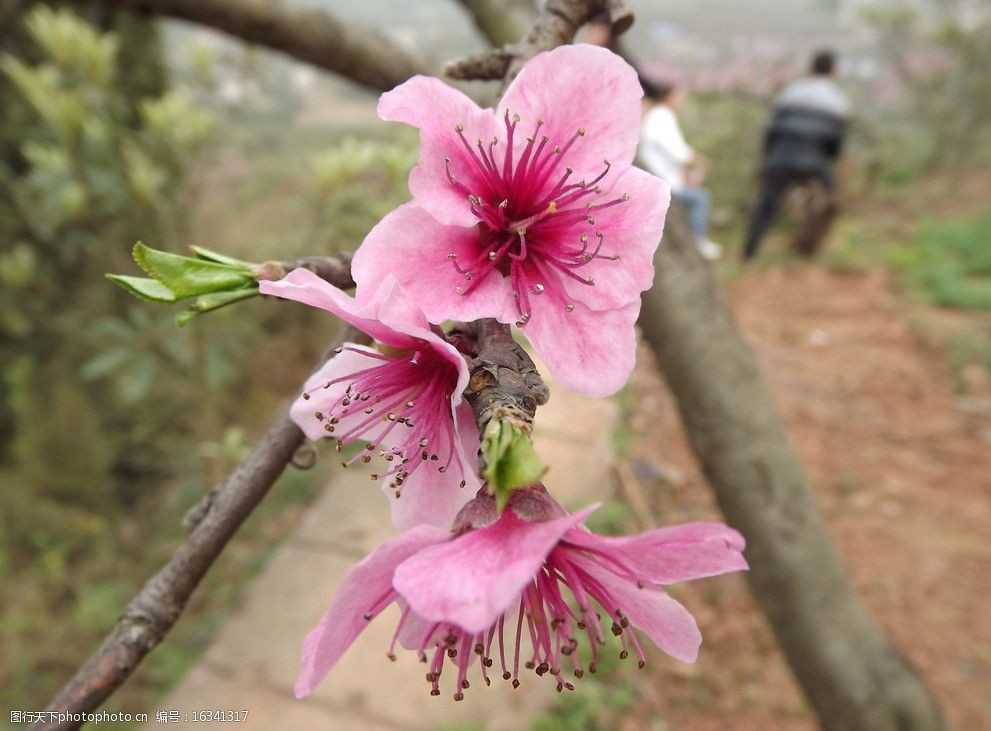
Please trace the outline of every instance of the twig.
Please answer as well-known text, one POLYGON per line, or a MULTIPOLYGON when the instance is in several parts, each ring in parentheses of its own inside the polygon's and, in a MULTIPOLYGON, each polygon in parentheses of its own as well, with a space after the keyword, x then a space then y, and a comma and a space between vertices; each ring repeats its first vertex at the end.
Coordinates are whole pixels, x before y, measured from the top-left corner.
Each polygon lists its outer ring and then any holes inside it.
POLYGON ((303 268, 309 270, 340 289, 350 289, 356 286, 351 274, 351 261, 353 256, 353 252, 343 252, 338 254, 327 256, 309 256, 287 261, 267 261, 257 266, 253 273, 256 279, 260 281, 266 280, 276 281, 281 279, 294 269, 303 268))
POLYGON ((492 319, 485 319, 469 323, 460 323, 451 328, 450 335, 468 355, 470 378, 464 396, 473 409, 480 434, 484 434, 487 424, 493 420, 508 421, 519 427, 527 434, 531 433, 536 407, 547 402, 550 394, 530 357, 513 338, 508 325, 504 325, 492 319))
POLYGON ((444 66, 443 72, 451 78, 489 80, 502 78, 507 85, 530 58, 537 54, 571 42, 579 28, 601 12, 608 11, 614 34, 618 34, 624 31, 632 24, 634 16, 627 0, 548 0, 537 16, 532 31, 521 41, 450 62, 444 66))
MULTIPOLYGON (((144 657, 162 640, 178 619, 192 593, 237 530, 265 496, 304 440, 304 435, 291 419, 286 408, 249 455, 217 488, 214 496, 193 530, 164 566, 150 578, 128 604, 118 622, 101 644, 46 708, 46 712, 77 714, 94 710, 130 676, 144 657)), ((363 333, 347 327, 320 360, 321 365, 344 341, 368 342, 363 333)), ((83 722, 72 721, 60 722, 39 721, 32 728, 37 730, 66 731, 79 728, 83 722)))

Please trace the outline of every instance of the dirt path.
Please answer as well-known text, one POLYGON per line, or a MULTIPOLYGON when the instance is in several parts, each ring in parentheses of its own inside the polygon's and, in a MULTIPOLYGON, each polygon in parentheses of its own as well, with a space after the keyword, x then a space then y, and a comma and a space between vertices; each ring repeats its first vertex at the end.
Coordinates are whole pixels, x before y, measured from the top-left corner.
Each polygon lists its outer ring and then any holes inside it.
MULTIPOLYGON (((384 499, 368 477, 370 469, 339 471, 291 537, 279 549, 243 597, 242 603, 186 678, 157 707, 178 710, 181 716, 199 709, 249 709, 248 721, 235 724, 174 723, 145 725, 147 730, 172 729, 236 728, 240 731, 428 731, 472 723, 488 731, 518 731, 526 727, 526 720, 557 697, 549 680, 528 677, 517 692, 500 679, 490 688, 471 688, 459 704, 447 696, 429 697, 423 669, 412 653, 401 653, 394 664, 385 659, 397 618, 394 607, 373 622, 315 693, 301 702, 293 699, 291 689, 299 667, 299 651, 305 635, 320 618, 345 572, 380 541, 392 535, 384 499)), ((552 387, 551 402, 540 410, 535 431, 538 452, 550 467, 546 482, 551 491, 570 508, 601 499, 612 468, 611 436, 617 411, 614 401, 584 399, 552 387)))
MULTIPOLYGON (((815 266, 795 266, 749 273, 730 284, 730 294, 739 323, 755 350, 817 490, 819 502, 860 593, 890 635, 930 681, 959 729, 991 728, 991 433, 991 421, 968 401, 955 396, 946 360, 919 341, 911 329, 884 273, 836 274, 815 266)), ((678 731, 802 731, 817 728, 741 578, 727 578, 682 588, 682 595, 697 612, 705 638, 700 662, 693 667, 653 662, 662 669, 638 679, 645 700, 635 708, 623 731, 653 728, 649 720, 659 712, 678 731)), ((649 508, 654 521, 674 522, 718 515, 681 431, 673 405, 644 352, 632 389, 630 422, 635 434, 628 459, 619 469, 628 498, 649 508)))

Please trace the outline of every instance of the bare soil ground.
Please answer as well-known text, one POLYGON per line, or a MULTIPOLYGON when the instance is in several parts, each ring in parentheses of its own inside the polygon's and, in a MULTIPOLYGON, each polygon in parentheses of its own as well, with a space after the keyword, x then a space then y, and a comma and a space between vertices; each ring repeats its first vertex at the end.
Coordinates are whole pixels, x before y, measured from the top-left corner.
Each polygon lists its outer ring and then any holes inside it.
MULTIPOLYGON (((753 346, 815 486, 819 503, 859 592, 884 628, 932 685, 955 725, 965 731, 991 728, 991 424, 986 397, 957 397, 945 357, 917 338, 885 272, 839 274, 812 264, 749 272, 729 284, 729 294, 742 329, 753 346)), ((799 731, 817 726, 741 576, 681 586, 678 595, 699 618, 705 640, 699 664, 688 667, 658 656, 635 680, 642 697, 622 724, 624 731, 665 728, 658 715, 677 731, 799 731)), ((632 436, 626 459, 619 467, 621 498, 628 499, 647 525, 720 517, 682 432, 671 398, 658 378, 650 354, 644 350, 628 398, 632 436)))

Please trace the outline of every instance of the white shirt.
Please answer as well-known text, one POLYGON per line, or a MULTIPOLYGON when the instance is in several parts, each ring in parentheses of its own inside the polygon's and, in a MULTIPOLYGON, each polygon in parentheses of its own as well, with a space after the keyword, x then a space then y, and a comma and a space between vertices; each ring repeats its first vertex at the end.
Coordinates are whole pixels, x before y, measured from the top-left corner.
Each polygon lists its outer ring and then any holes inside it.
POLYGON ((684 168, 693 158, 695 153, 685 140, 673 110, 664 104, 653 106, 645 116, 642 125, 638 154, 640 162, 648 172, 668 182, 674 192, 681 191, 686 185, 684 168))

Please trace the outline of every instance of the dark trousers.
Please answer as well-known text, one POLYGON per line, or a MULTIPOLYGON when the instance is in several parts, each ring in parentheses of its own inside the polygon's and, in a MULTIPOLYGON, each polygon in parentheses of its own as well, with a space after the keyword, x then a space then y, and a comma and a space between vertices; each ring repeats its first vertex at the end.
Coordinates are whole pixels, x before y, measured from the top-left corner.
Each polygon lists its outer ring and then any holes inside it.
POLYGON ((762 175, 760 194, 752 216, 743 252, 743 259, 748 260, 755 256, 761 239, 772 223, 778 206, 783 195, 789 186, 818 179, 829 191, 833 190, 833 181, 829 170, 824 168, 819 170, 765 169, 762 175))

